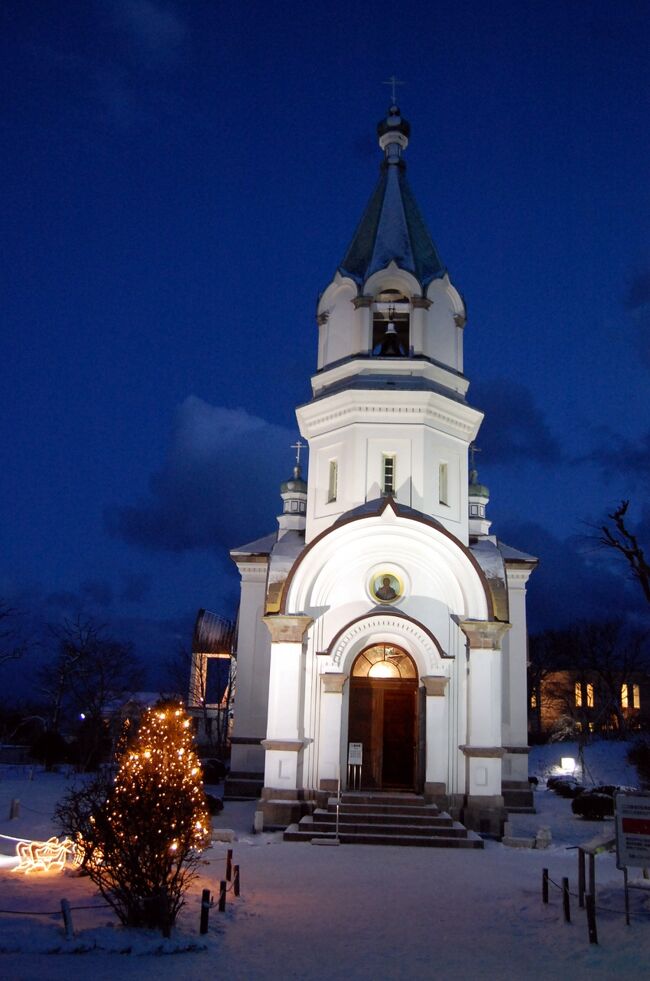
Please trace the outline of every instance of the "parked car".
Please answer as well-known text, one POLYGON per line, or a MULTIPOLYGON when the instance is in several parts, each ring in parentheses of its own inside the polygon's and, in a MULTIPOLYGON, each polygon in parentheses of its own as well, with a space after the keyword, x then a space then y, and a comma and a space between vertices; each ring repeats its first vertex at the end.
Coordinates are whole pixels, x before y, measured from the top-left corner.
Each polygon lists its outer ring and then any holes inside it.
POLYGON ((574 814, 588 820, 602 820, 606 817, 614 815, 615 796, 620 788, 612 785, 601 785, 590 789, 584 790, 576 797, 572 801, 571 807, 574 814))
POLYGON ((547 788, 552 790, 560 796, 569 798, 578 796, 584 789, 583 785, 572 776, 566 775, 558 775, 547 779, 547 788))
POLYGON ((203 758, 200 762, 203 772, 203 780, 205 784, 216 784, 223 781, 228 771, 228 768, 225 762, 216 758, 203 758))

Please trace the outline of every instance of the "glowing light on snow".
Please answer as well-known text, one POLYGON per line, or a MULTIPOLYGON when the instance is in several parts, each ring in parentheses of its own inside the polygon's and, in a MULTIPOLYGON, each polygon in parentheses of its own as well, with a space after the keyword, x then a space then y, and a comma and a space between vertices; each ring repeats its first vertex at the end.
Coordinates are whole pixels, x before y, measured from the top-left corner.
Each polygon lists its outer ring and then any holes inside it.
POLYGON ((561 757, 561 764, 562 772, 566 774, 574 774, 576 767, 576 762, 575 758, 571 757, 561 757))
POLYGON ((68 860, 75 865, 79 865, 81 861, 81 853, 79 848, 70 838, 66 838, 61 841, 56 837, 52 837, 46 841, 19 841, 16 847, 16 853, 20 863, 12 870, 29 874, 33 872, 62 872, 68 860))

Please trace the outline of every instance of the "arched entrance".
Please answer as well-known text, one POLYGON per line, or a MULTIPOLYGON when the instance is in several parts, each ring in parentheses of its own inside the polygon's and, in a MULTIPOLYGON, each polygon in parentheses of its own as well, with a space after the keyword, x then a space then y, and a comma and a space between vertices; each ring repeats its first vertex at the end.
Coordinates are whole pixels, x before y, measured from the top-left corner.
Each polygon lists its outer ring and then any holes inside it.
POLYGON ((417 784, 418 724, 418 672, 412 659, 402 648, 388 644, 375 644, 360 653, 353 664, 350 681, 349 714, 349 741, 363 743, 363 763, 361 775, 361 789, 382 789, 413 790, 417 784))

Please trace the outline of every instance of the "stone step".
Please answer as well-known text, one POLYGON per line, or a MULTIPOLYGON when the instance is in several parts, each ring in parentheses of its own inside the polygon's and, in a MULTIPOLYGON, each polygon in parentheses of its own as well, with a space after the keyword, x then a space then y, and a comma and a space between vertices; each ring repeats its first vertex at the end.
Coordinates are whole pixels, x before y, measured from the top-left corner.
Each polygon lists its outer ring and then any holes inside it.
MULTIPOLYGON (((419 815, 435 815, 440 812, 435 804, 426 804, 423 800, 420 804, 394 803, 386 803, 378 801, 350 800, 343 798, 340 805, 341 813, 348 811, 371 814, 382 813, 393 813, 419 815)), ((335 798, 329 798, 327 807, 328 811, 335 811, 337 802, 335 798)))
MULTIPOLYGON (((426 827, 449 826, 453 823, 451 817, 445 812, 436 811, 429 813, 406 813, 396 809, 389 812, 385 811, 371 812, 361 809, 342 808, 339 815, 341 821, 372 824, 385 823, 391 824, 404 823, 426 827)), ((324 822, 334 823, 336 819, 336 807, 326 810, 316 809, 313 816, 324 822)))
MULTIPOLYGON (((405 836, 436 837, 466 837, 468 831, 460 823, 453 823, 437 827, 424 827, 419 825, 401 824, 378 824, 370 825, 362 822, 348 821, 339 821, 339 834, 366 834, 386 836, 392 838, 405 836)), ((314 832, 325 833, 333 833, 335 825, 315 819, 311 827, 314 832)), ((299 827, 303 824, 301 820, 299 827)))
MULTIPOLYGON (((345 831, 341 831, 338 840, 343 844, 389 845, 398 846, 463 848, 480 849, 484 847, 483 840, 473 832, 465 830, 465 836, 461 837, 443 836, 429 836, 413 835, 404 833, 392 836, 381 833, 366 832, 352 833, 345 831)), ((311 841, 317 839, 334 840, 334 834, 315 833, 307 830, 301 831, 298 824, 288 826, 284 834, 284 840, 293 842, 304 841, 311 841)))
POLYGON ((245 773, 231 772, 226 778, 224 782, 224 800, 255 800, 259 798, 261 794, 263 786, 263 774, 245 773))
POLYGON ((427 806, 423 796, 409 792, 400 793, 347 791, 342 793, 341 797, 342 803, 351 803, 368 805, 389 806, 411 806, 422 807, 427 806))

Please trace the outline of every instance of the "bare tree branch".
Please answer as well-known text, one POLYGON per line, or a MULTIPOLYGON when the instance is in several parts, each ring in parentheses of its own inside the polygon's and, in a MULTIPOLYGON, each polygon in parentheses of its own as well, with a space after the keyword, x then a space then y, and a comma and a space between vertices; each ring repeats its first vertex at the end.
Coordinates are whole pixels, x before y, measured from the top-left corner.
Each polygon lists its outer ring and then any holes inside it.
POLYGON ((650 603, 650 565, 645 557, 644 552, 635 535, 630 531, 625 522, 625 518, 629 507, 629 500, 623 500, 617 509, 607 515, 613 527, 606 523, 600 528, 601 534, 600 543, 620 553, 628 563, 632 575, 639 583, 647 602, 650 603))

